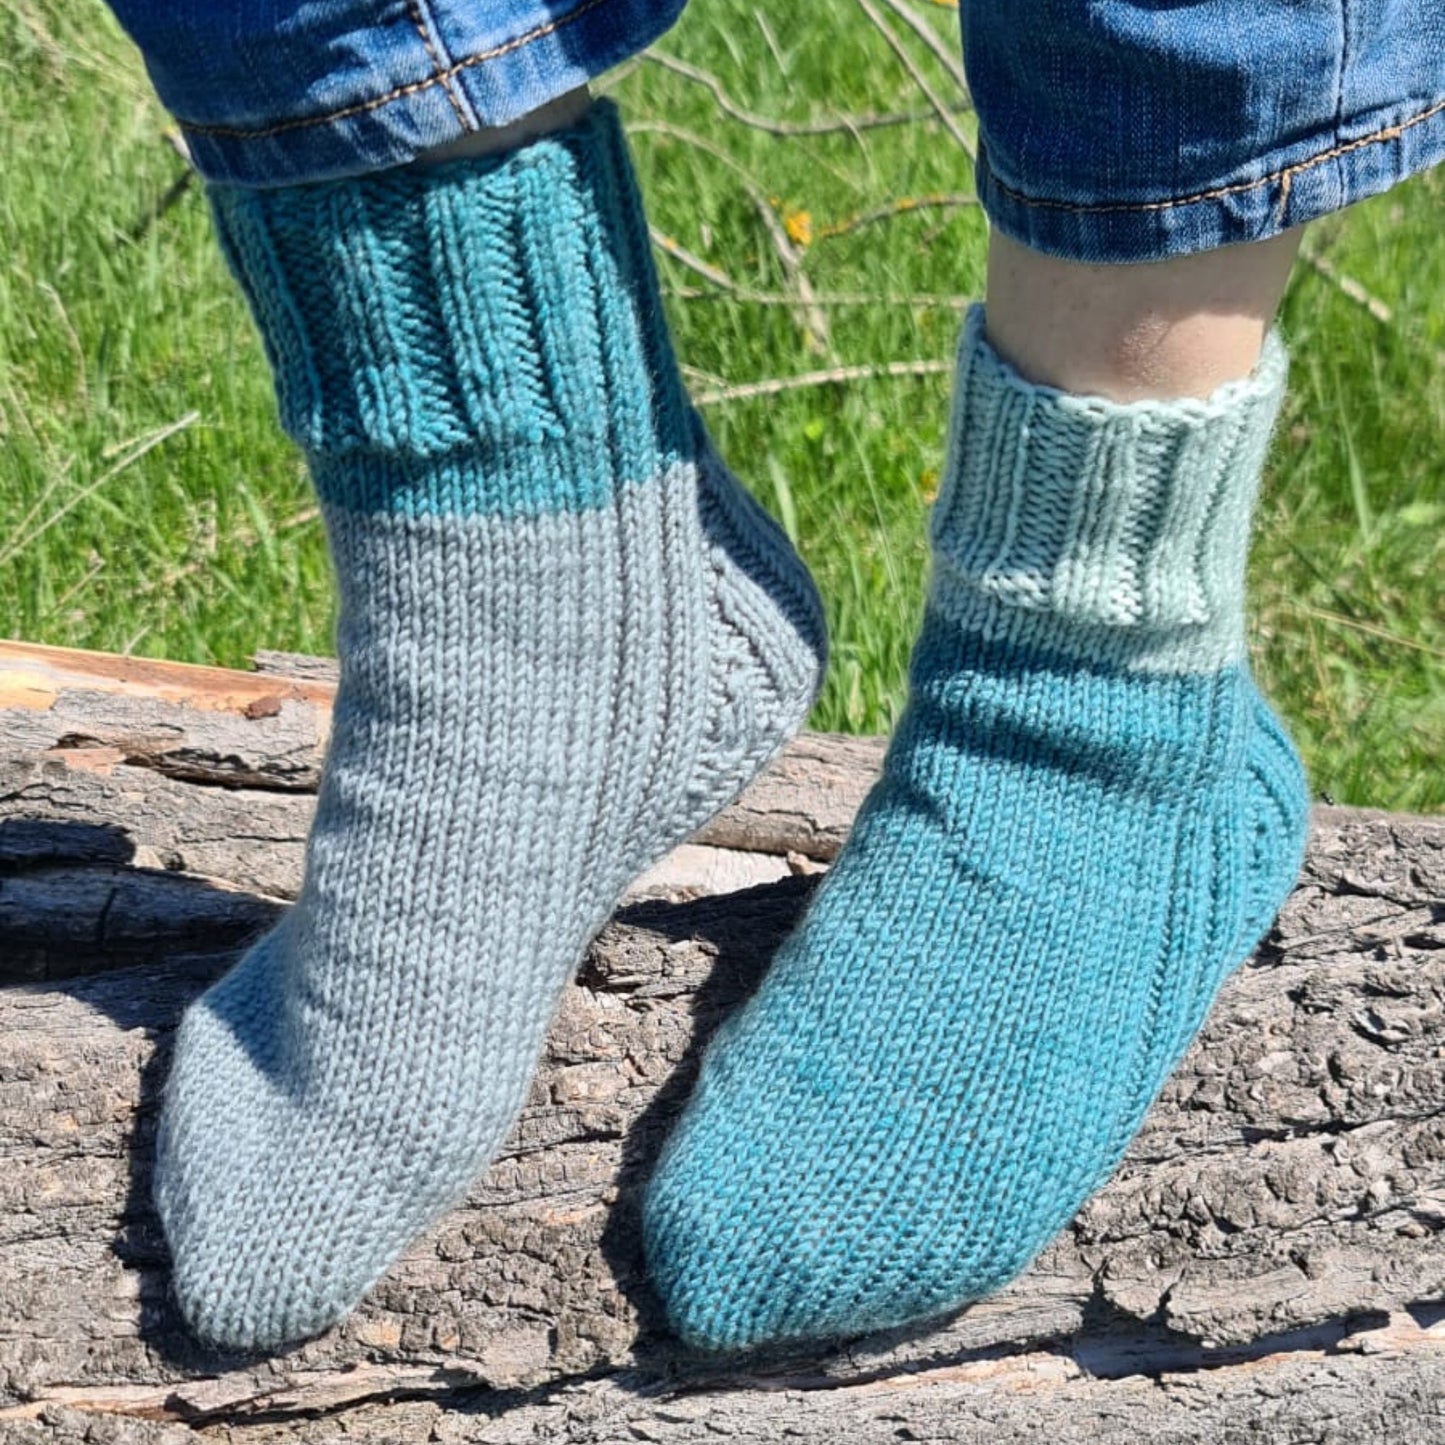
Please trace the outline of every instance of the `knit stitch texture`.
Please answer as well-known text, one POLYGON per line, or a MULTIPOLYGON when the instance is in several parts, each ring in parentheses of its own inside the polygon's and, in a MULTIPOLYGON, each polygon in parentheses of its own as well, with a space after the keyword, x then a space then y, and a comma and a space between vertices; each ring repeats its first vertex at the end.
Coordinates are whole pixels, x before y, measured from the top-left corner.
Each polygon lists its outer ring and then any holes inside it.
POLYGON ((498 158, 276 191, 211 190, 218 231, 269 349, 284 424, 304 449, 320 494, 339 587, 341 684, 302 891, 291 912, 185 1014, 165 1095, 155 1189, 183 1311, 202 1337, 234 1347, 267 1347, 317 1331, 344 1315, 420 1230, 464 1195, 516 1117, 558 992, 627 883, 734 796, 805 717, 821 674, 823 639, 818 597, 786 539, 717 460, 684 396, 666 336, 638 198, 615 113, 601 103, 578 126, 498 158))
POLYGON ((978 310, 964 326, 945 481, 931 523, 933 562, 925 619, 911 661, 909 703, 850 839, 754 997, 721 1028, 645 1198, 644 1233, 652 1275, 678 1333, 700 1348, 741 1349, 777 1340, 848 1335, 920 1321, 987 1294, 1017 1274, 1112 1171, 1159 1087, 1201 1023, 1219 984, 1266 929, 1299 868, 1307 809, 1298 758, 1247 674, 1241 625, 1246 522, 1284 380, 1284 351, 1272 337, 1253 376, 1198 402, 1121 404, 1066 395, 1022 381, 988 346, 978 310))

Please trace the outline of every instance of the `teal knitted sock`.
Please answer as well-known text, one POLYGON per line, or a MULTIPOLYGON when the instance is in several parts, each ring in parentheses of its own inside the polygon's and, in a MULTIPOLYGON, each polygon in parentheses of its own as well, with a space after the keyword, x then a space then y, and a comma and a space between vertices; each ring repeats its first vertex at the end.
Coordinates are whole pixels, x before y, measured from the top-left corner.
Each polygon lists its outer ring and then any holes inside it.
POLYGON ((912 657, 909 704, 849 841, 753 999, 720 1030, 644 1200, 645 1239, 652 1273, 677 1331, 699 1347, 743 1348, 778 1339, 854 1334, 934 1316, 988 1293, 1018 1273, 1114 1168, 1153 1096, 1202 1021, 1219 984, 1266 928, 1298 869, 1307 807, 1297 756, 1252 685, 1243 655, 1242 595, 1248 516, 1286 372, 1282 346, 1271 336, 1254 375, 1201 401, 1120 405, 1026 384, 990 350, 975 309, 962 338, 946 479, 931 521, 932 573, 924 623, 912 657))
POLYGON ((517 1115, 558 992, 628 882, 735 795, 807 714, 822 668, 822 625, 815 590, 787 541, 718 462, 686 400, 667 341, 638 198, 614 110, 601 103, 579 125, 501 157, 274 192, 212 189, 217 229, 268 345, 284 424, 305 450, 321 499, 340 591, 341 689, 299 902, 183 1019, 164 1102, 155 1190, 183 1310, 202 1337, 233 1346, 267 1346, 316 1331, 344 1314, 418 1232, 464 1194, 517 1115))

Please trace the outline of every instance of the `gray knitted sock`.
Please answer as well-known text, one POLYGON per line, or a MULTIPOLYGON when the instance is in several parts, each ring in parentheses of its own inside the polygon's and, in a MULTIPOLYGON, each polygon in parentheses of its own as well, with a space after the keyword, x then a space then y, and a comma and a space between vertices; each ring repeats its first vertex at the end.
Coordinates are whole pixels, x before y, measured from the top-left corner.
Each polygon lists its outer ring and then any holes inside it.
POLYGON ((180 1030, 161 1123, 156 1191, 183 1309, 200 1335, 231 1346, 268 1346, 317 1331, 345 1313, 422 1228, 463 1196, 516 1117, 559 990, 628 882, 737 793, 807 714, 819 678, 823 642, 817 595, 786 539, 718 462, 682 392, 663 325, 638 202, 615 114, 600 104, 579 126, 502 157, 273 192, 213 188, 217 228, 269 347, 284 424, 306 451, 322 502, 340 589, 342 686, 298 904, 188 1011, 180 1030))

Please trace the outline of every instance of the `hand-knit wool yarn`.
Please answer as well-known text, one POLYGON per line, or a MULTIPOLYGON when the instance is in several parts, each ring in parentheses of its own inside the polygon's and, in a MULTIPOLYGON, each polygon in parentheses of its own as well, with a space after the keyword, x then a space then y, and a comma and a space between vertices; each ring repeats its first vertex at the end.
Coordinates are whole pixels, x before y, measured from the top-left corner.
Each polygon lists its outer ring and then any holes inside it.
POLYGON ((652 1275, 678 1333, 701 1348, 740 1349, 779 1339, 841 1336, 928 1319, 986 1294, 1018 1273, 1113 1169, 1160 1085, 1200 1025, 1219 984, 1266 929, 1299 868, 1307 809, 1298 757, 1249 678, 1243 654, 1243 568, 1249 512, 1285 377, 1284 351, 1272 336, 1253 375, 1200 401, 1122 405, 1027 384, 990 350, 976 309, 962 336, 945 481, 931 520, 932 570, 925 619, 911 659, 909 703, 850 839, 752 1000, 720 1030, 644 1200, 645 1239, 652 1275))
POLYGON ((578 126, 499 157, 278 191, 211 190, 217 229, 269 349, 284 426, 304 449, 320 495, 339 586, 341 688, 297 905, 185 1014, 164 1099, 155 1190, 185 1314, 201 1336, 232 1347, 268 1346, 317 1331, 345 1313, 418 1232, 465 1193, 517 1115, 558 991, 629 880, 730 800, 805 717, 819 681, 824 636, 816 592, 786 539, 715 458, 683 392, 669 345, 625 145, 612 107, 599 103, 578 126))

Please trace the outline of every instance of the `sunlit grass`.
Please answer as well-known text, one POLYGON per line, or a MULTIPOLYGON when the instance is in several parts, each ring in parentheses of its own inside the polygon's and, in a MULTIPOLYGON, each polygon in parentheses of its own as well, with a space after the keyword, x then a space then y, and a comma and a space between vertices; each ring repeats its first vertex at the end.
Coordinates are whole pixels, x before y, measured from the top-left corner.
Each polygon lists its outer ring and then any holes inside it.
MULTIPOLYGON (((921 600, 924 514, 937 482, 948 396, 946 374, 877 377, 732 399, 737 386, 835 369, 949 360, 962 298, 980 294, 986 229, 970 194, 969 160, 853 0, 790 8, 713 0, 693 7, 658 49, 709 79, 657 62, 635 63, 609 86, 627 115, 654 226, 671 248, 658 256, 680 354, 723 453, 796 538, 828 598, 834 657, 816 726, 883 732, 896 717, 921 600), (789 123, 900 113, 927 118, 821 134, 774 134, 720 113, 717 86, 736 109, 789 123)), ((256 648, 329 649, 332 600, 324 544, 299 458, 278 431, 261 349, 214 247, 199 186, 151 218, 183 170, 138 62, 98 0, 20 0, 0 13, 0 122, 8 141, 0 200, 0 632, 45 641, 240 665, 256 648)), ((1315 227, 1308 241, 1333 274, 1298 268, 1282 319, 1294 355, 1293 388, 1271 461, 1252 560, 1255 663, 1303 746, 1316 790, 1339 800, 1421 810, 1445 807, 1445 262, 1435 237, 1445 190, 1439 171, 1315 227)), ((937 59, 910 35, 909 52, 946 101, 960 95, 937 59)), ((916 5, 946 38, 958 23, 945 5, 916 5)), ((972 117, 948 112, 967 141, 972 117)))

